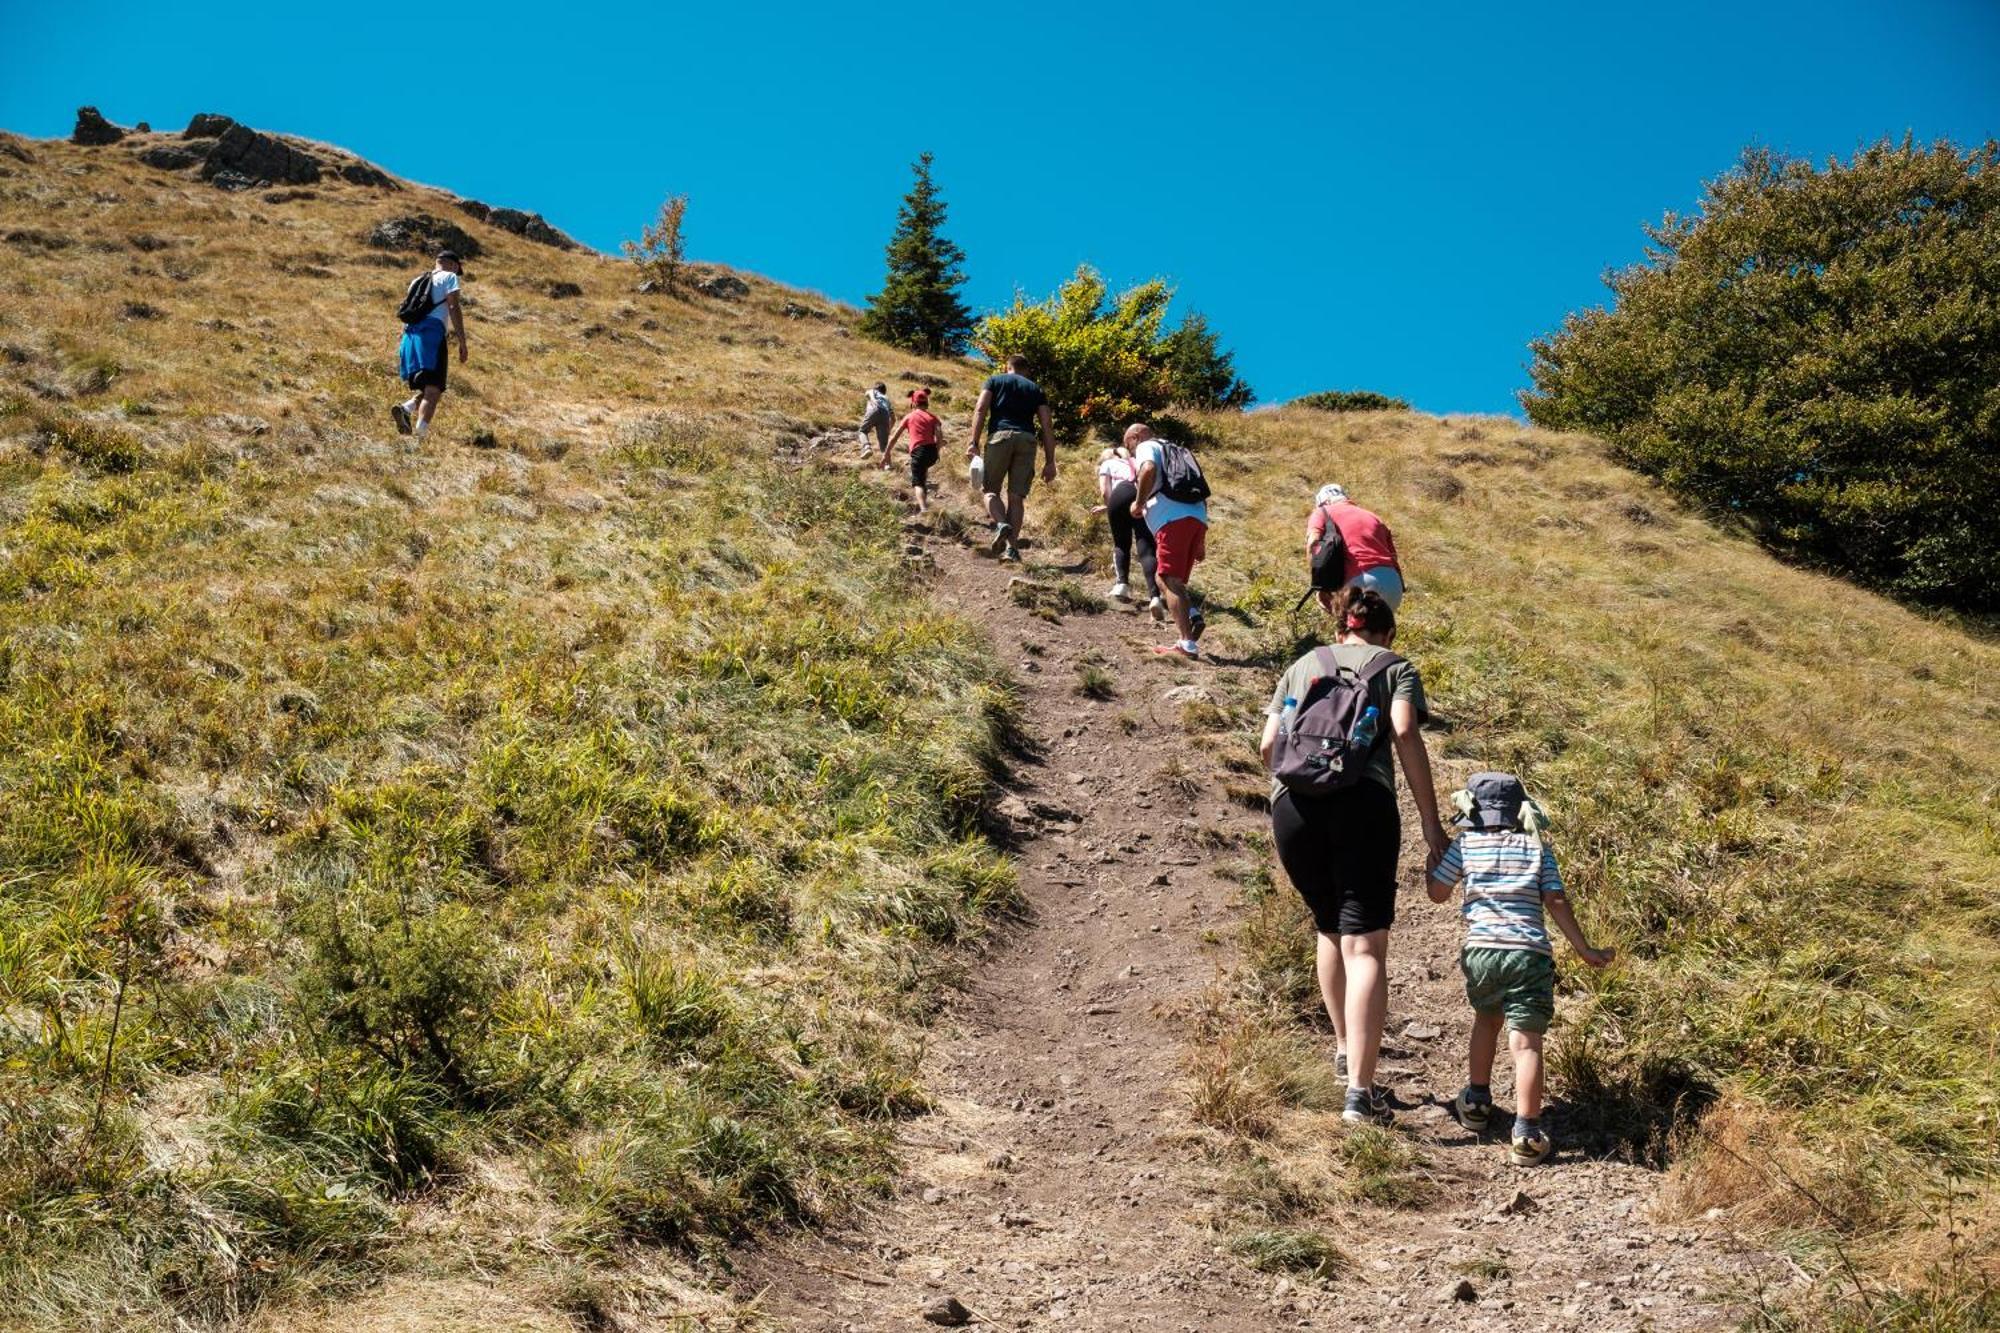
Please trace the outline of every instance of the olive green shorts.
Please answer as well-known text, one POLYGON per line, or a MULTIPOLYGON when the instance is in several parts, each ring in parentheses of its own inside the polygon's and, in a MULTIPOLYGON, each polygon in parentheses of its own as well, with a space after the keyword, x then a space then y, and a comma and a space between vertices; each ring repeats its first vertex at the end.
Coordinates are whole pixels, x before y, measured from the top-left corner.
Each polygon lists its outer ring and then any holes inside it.
POLYGON ((1004 480, 1006 491, 1012 495, 1025 497, 1030 491, 1034 480, 1037 437, 1033 434, 1015 431, 994 431, 989 434, 983 453, 984 486, 988 494, 999 494, 1004 480))
POLYGON ((1466 948, 1460 961, 1466 981, 1467 999, 1476 1013, 1502 1013, 1510 1030, 1539 1034, 1546 1031, 1553 1017, 1555 968, 1551 956, 1525 949, 1466 948))

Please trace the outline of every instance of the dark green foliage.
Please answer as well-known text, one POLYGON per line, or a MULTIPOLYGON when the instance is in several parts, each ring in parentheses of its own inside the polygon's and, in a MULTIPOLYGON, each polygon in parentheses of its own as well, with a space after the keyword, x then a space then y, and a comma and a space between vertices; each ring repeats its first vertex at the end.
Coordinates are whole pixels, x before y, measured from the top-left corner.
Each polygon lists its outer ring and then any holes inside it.
POLYGON ((1234 372, 1233 354, 1220 348, 1219 335, 1209 327, 1205 316, 1191 311, 1176 329, 1164 337, 1159 346, 1161 364, 1172 388, 1174 405, 1199 408, 1243 410, 1255 400, 1251 387, 1234 372))
POLYGON ((1611 441, 1624 460, 1701 502, 1748 519, 1780 551, 1838 567, 1897 596, 1979 610, 2000 608, 2000 551, 1992 518, 2000 504, 2000 179, 1994 142, 1964 154, 1945 142, 1922 148, 1883 143, 1821 169, 1756 149, 1707 189, 1696 215, 1670 215, 1651 229, 1647 260, 1609 276, 1614 307, 1570 316, 1559 332, 1534 342, 1533 389, 1522 400, 1537 424, 1594 432, 1611 441))
POLYGON ((1019 296, 1011 309, 982 320, 974 340, 979 351, 997 362, 1017 353, 1027 358, 1031 373, 1049 396, 1059 430, 1076 435, 1089 428, 1114 435, 1126 424, 1176 406, 1204 409, 1241 409, 1253 400, 1253 390, 1234 374, 1231 354, 1220 350, 1218 337, 1199 314, 1189 314, 1178 327, 1168 330, 1165 320, 1174 289, 1155 279, 1112 297, 1101 275, 1083 266, 1048 300, 1034 304, 1019 296))
POLYGON ((887 248, 887 273, 882 291, 872 297, 859 325, 865 335, 904 349, 932 356, 956 355, 962 352, 973 325, 972 314, 957 295, 966 280, 962 268, 964 251, 941 234, 947 209, 929 173, 933 157, 926 151, 912 167, 915 183, 901 204, 897 225, 887 248))
POLYGON ((1411 406, 1407 401, 1371 391, 1350 391, 1332 390, 1305 395, 1292 401, 1292 405, 1308 407, 1329 412, 1392 411, 1409 411, 1411 406))

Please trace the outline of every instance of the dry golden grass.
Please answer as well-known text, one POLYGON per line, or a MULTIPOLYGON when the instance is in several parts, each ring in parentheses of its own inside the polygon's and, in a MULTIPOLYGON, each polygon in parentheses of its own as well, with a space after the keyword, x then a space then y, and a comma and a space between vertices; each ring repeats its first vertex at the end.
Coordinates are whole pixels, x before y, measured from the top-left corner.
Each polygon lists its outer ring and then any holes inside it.
MULTIPOLYGON (((146 168, 128 150, 36 143, 0 165, 0 787, 9 801, 0 901, 0 1324, 24 1327, 315 1327, 328 1312, 366 1327, 564 1327, 598 1318, 747 1320, 683 1262, 754 1227, 832 1212, 887 1178, 894 1119, 921 1107, 918 1028, 959 969, 950 949, 1012 892, 1011 873, 975 832, 1011 695, 974 628, 912 607, 893 506, 873 486, 774 466, 819 433, 850 430, 862 387, 918 363, 849 335, 850 311, 755 278, 744 300, 638 295, 629 265, 534 244, 462 216, 442 194, 327 183, 277 203, 146 168), (392 433, 394 304, 424 255, 384 255, 363 242, 375 221, 421 211, 458 223, 485 244, 466 281, 471 347, 427 446, 392 433)), ((946 401, 976 380, 966 365, 926 364, 946 401)))

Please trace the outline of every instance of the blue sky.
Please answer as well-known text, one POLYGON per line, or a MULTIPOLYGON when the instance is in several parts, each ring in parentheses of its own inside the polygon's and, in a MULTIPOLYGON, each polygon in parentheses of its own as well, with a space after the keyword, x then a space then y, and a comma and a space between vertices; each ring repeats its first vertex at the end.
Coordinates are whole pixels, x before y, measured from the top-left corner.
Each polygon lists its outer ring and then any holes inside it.
POLYGON ((1432 410, 1513 410, 1531 337, 1601 297, 1600 272, 1638 257, 1642 223, 1683 207, 1751 141, 1817 158, 1904 131, 1968 143, 2000 134, 2000 6, 1988 0, 1811 3, 1302 5, 933 5, 494 3, 391 9, 213 0, 198 9, 105 0, 85 6, 0 0, 0 126, 36 136, 67 134, 76 105, 93 102, 115 121, 175 128, 203 109, 346 146, 402 175, 537 212, 604 249, 635 233, 667 192, 690 194, 690 252, 858 302, 880 281, 883 246, 914 155, 933 150, 979 308, 1048 292, 1085 260, 1120 285, 1161 275, 1210 318, 1265 401, 1327 387, 1380 389, 1432 410), (412 52, 429 52, 431 87, 402 87, 412 52))

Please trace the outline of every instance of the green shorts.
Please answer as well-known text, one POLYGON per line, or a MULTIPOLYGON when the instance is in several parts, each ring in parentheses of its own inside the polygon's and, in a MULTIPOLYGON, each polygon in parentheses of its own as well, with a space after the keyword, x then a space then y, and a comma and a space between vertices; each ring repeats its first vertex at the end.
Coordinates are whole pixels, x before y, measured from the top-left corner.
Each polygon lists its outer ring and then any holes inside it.
POLYGON ((999 494, 1003 481, 1008 494, 1025 497, 1029 493, 1034 479, 1037 438, 1034 434, 1015 431, 994 431, 989 434, 983 450, 983 470, 985 491, 990 494, 999 494))
POLYGON ((1525 949, 1466 948, 1460 962, 1466 981, 1467 999, 1476 1013, 1502 1013, 1511 1030, 1538 1034, 1546 1031, 1553 1017, 1555 968, 1551 956, 1525 949))

